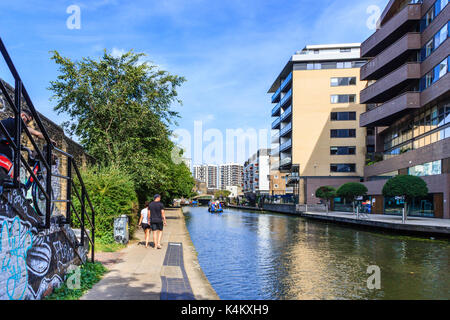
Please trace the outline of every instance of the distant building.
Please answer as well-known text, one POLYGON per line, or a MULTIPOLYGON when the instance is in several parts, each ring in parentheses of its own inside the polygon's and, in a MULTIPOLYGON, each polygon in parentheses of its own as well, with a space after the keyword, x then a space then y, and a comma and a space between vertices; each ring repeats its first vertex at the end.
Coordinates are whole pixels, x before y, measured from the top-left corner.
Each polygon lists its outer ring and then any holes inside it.
POLYGON ((241 187, 242 183, 242 179, 243 165, 231 163, 228 164, 224 164, 219 166, 219 181, 218 185, 221 190, 227 190, 227 187, 232 186, 241 187))
POLYGON ((278 158, 270 157, 270 161, 271 165, 270 169, 269 188, 269 193, 271 196, 282 195, 293 194, 293 187, 286 187, 286 179, 287 173, 283 173, 279 171, 278 166, 278 158))
POLYGON ((189 169, 190 170, 191 170, 192 160, 189 158, 182 158, 182 160, 189 169))
POLYGON ((245 162, 243 170, 243 191, 246 196, 250 198, 260 195, 270 195, 270 149, 261 149, 245 162))
POLYGON ((193 170, 194 179, 201 181, 205 183, 206 183, 208 189, 213 190, 217 190, 218 188, 218 166, 216 165, 194 165, 193 170))

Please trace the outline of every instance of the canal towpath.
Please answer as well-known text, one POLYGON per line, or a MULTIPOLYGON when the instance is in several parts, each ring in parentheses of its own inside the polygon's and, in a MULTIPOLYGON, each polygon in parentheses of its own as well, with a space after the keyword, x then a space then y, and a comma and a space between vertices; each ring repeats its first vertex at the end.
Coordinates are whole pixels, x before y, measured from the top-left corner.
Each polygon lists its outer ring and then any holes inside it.
POLYGON ((81 300, 218 300, 219 298, 204 274, 197 259, 197 254, 189 236, 182 209, 166 209, 167 225, 164 230, 162 242, 162 249, 155 249, 150 246, 145 249, 144 234, 141 229, 136 232, 137 242, 132 243, 117 254, 115 259, 109 259, 106 264, 109 271, 94 287, 83 296, 81 300))

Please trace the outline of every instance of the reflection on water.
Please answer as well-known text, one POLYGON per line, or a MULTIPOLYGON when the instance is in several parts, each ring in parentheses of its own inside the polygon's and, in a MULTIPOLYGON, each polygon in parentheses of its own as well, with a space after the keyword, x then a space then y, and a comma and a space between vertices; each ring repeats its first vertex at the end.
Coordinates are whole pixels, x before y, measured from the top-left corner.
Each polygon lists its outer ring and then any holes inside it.
POLYGON ((302 218, 282 215, 245 212, 237 210, 227 210, 221 215, 209 214, 206 208, 184 208, 189 232, 197 251, 201 267, 221 299, 450 299, 450 281, 449 272, 450 242, 388 235, 381 233, 362 231, 336 225, 306 220, 302 218), (381 268, 381 290, 368 290, 367 285, 367 267, 375 264, 381 268))

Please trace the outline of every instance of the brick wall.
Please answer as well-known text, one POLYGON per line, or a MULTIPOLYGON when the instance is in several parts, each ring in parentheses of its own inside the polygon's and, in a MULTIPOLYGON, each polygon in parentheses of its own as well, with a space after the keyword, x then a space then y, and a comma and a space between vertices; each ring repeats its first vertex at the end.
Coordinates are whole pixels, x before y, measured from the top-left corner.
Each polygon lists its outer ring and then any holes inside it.
MULTIPOLYGON (((95 163, 95 159, 93 157, 86 153, 82 146, 65 135, 62 128, 43 115, 39 113, 42 122, 50 137, 58 143, 58 148, 74 156, 74 158, 79 168, 95 163)), ((53 191, 57 199, 65 199, 65 196, 67 188, 67 180, 53 177, 53 191)), ((0 91, 0 120, 10 117, 14 117, 12 110, 7 104, 5 97, 4 97, 0 91)), ((59 173, 64 176, 67 175, 67 157, 57 154, 57 165, 52 168, 53 172, 59 173)), ((56 206, 56 213, 65 214, 66 207, 66 203, 58 203, 56 206)), ((22 136, 23 142, 26 146, 33 150, 31 143, 25 133, 22 136)), ((11 98, 14 102, 14 88, 4 82, 11 98)), ((35 141, 42 150, 44 142, 39 139, 35 139, 35 141)), ((30 125, 37 130, 39 130, 34 120, 30 125)), ((21 108, 27 108, 25 104, 21 108)))

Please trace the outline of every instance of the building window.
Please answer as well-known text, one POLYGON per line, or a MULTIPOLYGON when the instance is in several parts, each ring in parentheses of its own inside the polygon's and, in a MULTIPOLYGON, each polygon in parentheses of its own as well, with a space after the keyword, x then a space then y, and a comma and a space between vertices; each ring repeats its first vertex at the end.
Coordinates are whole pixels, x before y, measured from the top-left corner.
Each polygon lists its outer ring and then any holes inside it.
POLYGON ((340 51, 342 53, 351 52, 351 48, 341 48, 340 51))
POLYGON ((345 86, 356 85, 356 77, 341 77, 337 78, 331 78, 331 85, 332 87, 341 86, 345 86))
POLYGON ((445 139, 450 138, 450 103, 442 104, 433 105, 417 113, 407 121, 399 125, 394 125, 383 135, 385 156, 393 156, 398 155, 410 150, 420 148, 432 143, 445 139))
POLYGON ((331 115, 331 120, 334 121, 351 121, 356 120, 356 112, 332 112, 331 115))
POLYGON ((352 147, 330 147, 330 154, 333 155, 355 155, 356 153, 356 147, 352 147))
POLYGON ((349 103, 355 103, 356 101, 356 95, 352 94, 353 95, 332 95, 331 98, 331 102, 332 104, 349 103))
POLYGON ((442 11, 447 5, 448 4, 448 0, 437 0, 434 4, 425 15, 422 19, 421 24, 421 31, 425 30, 431 23, 442 11))
POLYGON ((330 131, 330 137, 333 138, 352 138, 356 137, 356 129, 333 129, 331 130, 330 131))
POLYGON ((425 176, 438 175, 442 174, 442 160, 426 163, 422 165, 418 165, 410 168, 408 168, 408 173, 409 175, 418 176, 425 176))
POLYGON ((355 172, 356 170, 356 164, 331 164, 330 167, 330 171, 333 173, 344 173, 355 172))
POLYGON ((278 184, 275 184, 274 187, 276 189, 279 187, 278 184))
POLYGON ((443 76, 447 74, 448 70, 448 62, 450 59, 448 56, 447 58, 443 60, 440 64, 435 67, 423 77, 420 81, 420 90, 422 91, 426 89, 443 77, 443 76))

